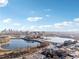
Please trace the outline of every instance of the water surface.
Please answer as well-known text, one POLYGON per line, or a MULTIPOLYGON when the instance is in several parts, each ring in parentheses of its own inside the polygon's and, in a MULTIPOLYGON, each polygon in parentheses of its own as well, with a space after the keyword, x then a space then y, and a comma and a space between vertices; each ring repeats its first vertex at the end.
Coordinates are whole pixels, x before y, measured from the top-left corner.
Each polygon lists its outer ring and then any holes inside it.
POLYGON ((22 39, 11 39, 8 44, 2 46, 2 48, 9 49, 13 49, 22 48, 26 48, 35 47, 39 45, 40 45, 40 43, 35 41, 27 41, 26 39, 26 41, 22 39))

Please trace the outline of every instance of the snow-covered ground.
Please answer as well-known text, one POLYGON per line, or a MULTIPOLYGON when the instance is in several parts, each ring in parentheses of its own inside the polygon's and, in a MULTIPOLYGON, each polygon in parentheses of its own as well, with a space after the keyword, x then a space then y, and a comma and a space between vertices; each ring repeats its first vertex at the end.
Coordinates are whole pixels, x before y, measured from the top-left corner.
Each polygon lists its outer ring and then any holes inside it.
POLYGON ((63 43, 64 41, 68 41, 69 40, 73 41, 75 40, 70 38, 66 38, 56 37, 45 37, 43 38, 47 40, 44 41, 54 42, 59 43, 63 43))

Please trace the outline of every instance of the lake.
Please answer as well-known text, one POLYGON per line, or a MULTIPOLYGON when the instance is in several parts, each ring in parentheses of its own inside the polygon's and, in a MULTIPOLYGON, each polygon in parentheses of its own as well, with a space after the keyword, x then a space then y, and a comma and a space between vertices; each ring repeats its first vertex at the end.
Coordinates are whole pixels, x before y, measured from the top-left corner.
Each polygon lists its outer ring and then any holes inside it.
POLYGON ((9 50, 20 48, 26 48, 35 47, 40 45, 40 42, 32 41, 25 40, 21 39, 11 39, 8 43, 8 44, 0 46, 5 49, 11 49, 9 50))

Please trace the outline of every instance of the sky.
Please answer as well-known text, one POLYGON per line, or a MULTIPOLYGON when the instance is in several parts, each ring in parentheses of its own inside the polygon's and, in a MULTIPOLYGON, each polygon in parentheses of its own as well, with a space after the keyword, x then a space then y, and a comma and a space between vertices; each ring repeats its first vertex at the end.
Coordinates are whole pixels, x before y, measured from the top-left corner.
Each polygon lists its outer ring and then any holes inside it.
POLYGON ((0 30, 7 29, 20 30, 27 31, 25 30, 32 31, 79 31, 79 0, 0 0, 0 30))

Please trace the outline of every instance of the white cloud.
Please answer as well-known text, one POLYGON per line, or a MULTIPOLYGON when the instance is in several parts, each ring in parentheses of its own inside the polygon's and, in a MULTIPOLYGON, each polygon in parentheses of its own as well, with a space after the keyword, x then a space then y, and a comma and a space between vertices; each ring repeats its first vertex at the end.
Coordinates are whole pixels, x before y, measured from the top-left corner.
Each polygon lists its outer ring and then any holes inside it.
POLYGON ((75 28, 76 29, 71 29, 73 30, 69 29, 66 31, 77 31, 78 33, 79 29, 75 28))
MULTIPOLYGON (((45 25, 35 26, 31 26, 29 29, 29 30, 34 31, 79 31, 79 24, 76 24, 78 23, 74 21, 74 19, 71 21, 64 21, 62 22, 49 25, 45 25)), ((77 19, 78 19, 78 18, 77 17, 77 19)))
POLYGON ((50 29, 54 27, 51 25, 41 25, 39 26, 31 26, 27 28, 25 27, 22 28, 25 29, 29 31, 48 31, 49 29, 52 30, 50 29))
POLYGON ((29 29, 29 31, 35 31, 39 30, 37 26, 31 26, 29 29))
MULTIPOLYGON (((78 20, 78 18, 76 18, 72 20, 73 21, 65 21, 53 24, 39 25, 40 26, 35 25, 34 27, 34 25, 30 26, 24 25, 23 24, 18 22, 13 22, 15 21, 10 18, 5 19, 3 21, 3 25, 6 24, 11 24, 6 26, 10 28, 11 27, 12 29, 12 25, 14 29, 24 30, 33 31, 79 31, 79 24, 77 24, 78 22, 77 23, 78 20), (77 19, 77 21, 75 20, 76 19, 77 19)), ((38 19, 37 17, 36 19, 38 19)), ((33 20, 33 19, 32 18, 32 20, 33 20)), ((32 21, 31 20, 31 22, 32 22, 32 21)))
POLYGON ((7 5, 8 4, 8 0, 0 0, 0 7, 3 7, 7 5))
POLYGON ((40 17, 35 17, 37 16, 33 17, 28 17, 27 20, 31 22, 35 22, 40 20, 44 18, 40 17))
POLYGON ((4 24, 8 24, 18 26, 22 25, 18 22, 14 22, 14 20, 10 18, 5 18, 7 19, 3 19, 2 22, 4 24))
POLYGON ((20 26, 22 24, 18 23, 13 23, 14 26, 20 26))
POLYGON ((38 27, 41 29, 48 28, 52 28, 54 26, 52 25, 42 25, 38 27))
POLYGON ((79 23, 79 18, 75 18, 74 21, 74 22, 79 23))
POLYGON ((19 22, 15 22, 17 21, 11 18, 5 18, 7 19, 2 19, 2 21, 0 21, 0 29, 1 27, 0 31, 2 29, 6 29, 4 28, 9 29, 19 30, 22 26, 22 24, 18 21, 19 22))
POLYGON ((74 23, 70 21, 65 21, 63 22, 54 24, 54 27, 58 29, 63 29, 72 25, 74 23))
POLYGON ((54 23, 54 28, 61 29, 65 28, 64 27, 64 25, 59 23, 55 24, 54 23))
POLYGON ((6 18, 8 19, 4 19, 3 22, 3 23, 8 24, 9 24, 13 21, 12 20, 11 18, 6 18))

